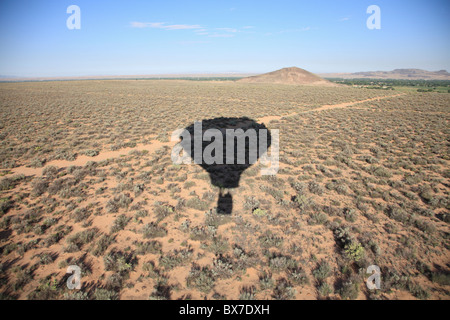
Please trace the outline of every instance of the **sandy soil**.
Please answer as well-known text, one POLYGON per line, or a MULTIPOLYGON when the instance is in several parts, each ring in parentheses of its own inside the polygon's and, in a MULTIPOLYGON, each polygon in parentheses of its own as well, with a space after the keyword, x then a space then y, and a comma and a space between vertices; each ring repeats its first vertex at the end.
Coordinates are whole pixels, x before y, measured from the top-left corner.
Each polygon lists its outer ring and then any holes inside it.
MULTIPOLYGON (((172 148, 177 142, 161 142, 153 138, 150 144, 139 144, 135 147, 112 151, 103 150, 95 157, 80 156, 74 161, 48 161, 46 165, 63 169, 72 166, 85 167, 90 161, 97 162, 110 159, 123 159, 130 164, 130 168, 142 168, 143 164, 154 157, 157 150, 165 147, 172 148), (145 156, 133 158, 132 151, 149 151, 145 156)), ((183 247, 191 247, 198 256, 191 259, 203 266, 211 266, 215 258, 213 253, 203 248, 201 242, 186 240, 187 236, 180 228, 180 223, 188 218, 193 226, 201 226, 204 220, 204 210, 192 210, 188 215, 182 214, 179 218, 164 222, 170 232, 169 236, 155 238, 162 243, 162 250, 164 254, 183 247)), ((298 255, 298 259, 309 259, 312 255, 318 261, 334 255, 335 247, 333 232, 318 225, 306 225, 305 217, 298 217, 302 225, 298 234, 305 242, 306 252, 298 255)), ((127 281, 130 285, 121 291, 121 299, 147 299, 157 281, 156 279, 140 276, 146 273, 143 269, 144 262, 151 261, 158 262, 159 254, 148 254, 140 257, 139 262, 127 281)), ((261 270, 251 267, 239 276, 238 283, 235 277, 219 281, 215 287, 215 291, 226 295, 228 299, 238 299, 242 287, 256 284, 261 270)), ((173 286, 172 299, 187 297, 194 299, 212 298, 212 293, 205 295, 196 290, 184 288, 183 284, 190 271, 190 263, 164 272, 169 276, 169 284, 173 286)), ((175 207, 177 202, 170 194, 170 186, 174 181, 165 181, 159 185, 153 179, 144 193, 133 198, 133 204, 146 201, 150 210, 156 201, 175 207)), ((104 208, 111 197, 112 190, 118 186, 118 180, 110 175, 93 187, 87 187, 87 192, 93 196, 77 205, 86 208, 95 203, 104 208), (106 194, 95 195, 95 190, 99 187, 105 188, 106 194)), ((331 105, 324 105, 307 111, 291 113, 280 116, 268 116, 259 118, 258 122, 266 124, 303 114, 349 108, 364 103, 399 97, 406 94, 400 94, 331 105)), ((155 216, 150 215, 142 218, 140 222, 133 221, 127 228, 116 235, 116 242, 108 249, 115 248, 125 251, 135 242, 142 241, 142 235, 137 231, 145 224, 156 221, 155 216)), ((66 243, 62 241, 50 247, 27 251, 22 257, 19 253, 12 253, 8 261, 19 259, 23 265, 33 265, 38 259, 40 253, 58 252, 58 261, 74 255, 63 252, 62 247, 66 243)), ((231 190, 237 212, 244 212, 243 204, 246 197, 260 193, 259 181, 250 176, 243 176, 240 190, 231 190)), ((64 276, 57 262, 50 265, 41 265, 35 272, 39 277, 29 282, 18 298, 25 299, 30 292, 40 285, 39 279, 46 276, 64 276)), ((125 210, 121 210, 117 213, 89 216, 89 228, 97 228, 99 232, 107 234, 116 218, 122 213, 133 219, 133 214, 125 210)), ((83 278, 86 287, 98 285, 98 280, 109 276, 112 272, 104 272, 102 257, 90 259, 91 274, 83 278)), ((257 232, 247 225, 248 229, 236 231, 229 223, 218 227, 218 233, 234 241, 243 243, 257 232)), ((195 185, 188 189, 184 188, 179 191, 178 196, 187 199, 193 194, 201 195, 207 192, 217 193, 216 189, 212 188, 208 180, 195 178, 195 185)), ((21 166, 9 170, 5 177, 22 174, 28 177, 42 177, 43 168, 32 168, 21 166)), ((296 291, 295 299, 317 299, 317 293, 314 282, 296 291)), ((85 222, 73 223, 69 216, 64 216, 61 223, 73 226, 69 236, 85 229, 85 222)), ((285 240, 289 239, 290 226, 267 226, 273 233, 286 235, 285 240)), ((32 188, 29 184, 10 190, 8 197, 18 193, 30 193, 32 188)), ((186 170, 190 178, 203 172, 195 167, 180 169, 172 165, 172 170, 186 170)), ((390 297, 401 299, 415 299, 410 293, 394 291, 390 297)), ((271 291, 258 292, 256 297, 260 299, 271 299, 271 291)), ((360 225, 370 229, 371 222, 359 216, 360 225)), ((444 265, 450 260, 449 256, 437 258, 434 261, 444 265)), ((333 200, 345 203, 347 198, 341 195, 336 195, 333 200)), ((106 170, 117 168, 121 164, 113 163, 101 169, 106 170)), ((361 291, 357 299, 366 299, 367 291, 361 291)), ((283 162, 279 164, 281 171, 291 167, 283 162)), ((26 201, 29 206, 41 200, 37 198, 26 201)), ((246 247, 250 248, 259 245, 249 240, 246 247)), ((346 173, 339 178, 351 179, 350 174, 346 173)), ((370 179, 370 174, 362 171, 362 176, 370 179)), ((331 263, 332 270, 337 270, 339 265, 331 263)), ((328 169, 340 170, 338 167, 329 166, 328 169)), ((388 186, 378 186, 379 189, 388 189, 388 186)), ((330 298, 338 298, 338 294, 332 294, 330 298)), ((387 250, 387 243, 380 250, 387 250)), ((398 233, 395 237, 407 236, 398 233)), ((55 196, 59 202, 65 200, 55 196)), ((310 269, 307 274, 312 278, 310 269)), ((30 236, 32 240, 38 237, 30 236)))

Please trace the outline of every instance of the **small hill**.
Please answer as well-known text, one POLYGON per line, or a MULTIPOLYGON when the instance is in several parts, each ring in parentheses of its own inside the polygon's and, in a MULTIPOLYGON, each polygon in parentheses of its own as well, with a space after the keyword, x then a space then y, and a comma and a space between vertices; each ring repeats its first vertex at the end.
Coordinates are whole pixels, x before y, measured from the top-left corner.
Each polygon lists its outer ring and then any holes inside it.
POLYGON ((238 80, 238 82, 247 83, 262 83, 279 84, 302 85, 313 85, 332 86, 336 86, 336 85, 318 76, 303 69, 295 67, 290 67, 264 74, 255 76, 248 77, 238 80))

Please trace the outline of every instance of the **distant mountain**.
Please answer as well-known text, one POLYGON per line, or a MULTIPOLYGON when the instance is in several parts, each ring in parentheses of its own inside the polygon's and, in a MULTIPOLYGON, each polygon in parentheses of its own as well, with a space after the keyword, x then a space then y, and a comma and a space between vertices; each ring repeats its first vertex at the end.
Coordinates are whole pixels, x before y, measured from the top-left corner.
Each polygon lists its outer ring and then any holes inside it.
POLYGON ((268 73, 244 78, 237 81, 244 83, 264 83, 281 84, 304 85, 313 85, 332 86, 336 85, 318 76, 303 69, 296 67, 291 67, 282 69, 268 73))
POLYGON ((0 79, 15 79, 19 77, 4 75, 0 75, 0 79))
POLYGON ((321 74, 322 77, 329 78, 358 79, 391 79, 414 80, 450 80, 450 74, 446 70, 434 71, 436 72, 417 69, 396 69, 392 71, 371 71, 367 72, 345 73, 333 73, 321 74))

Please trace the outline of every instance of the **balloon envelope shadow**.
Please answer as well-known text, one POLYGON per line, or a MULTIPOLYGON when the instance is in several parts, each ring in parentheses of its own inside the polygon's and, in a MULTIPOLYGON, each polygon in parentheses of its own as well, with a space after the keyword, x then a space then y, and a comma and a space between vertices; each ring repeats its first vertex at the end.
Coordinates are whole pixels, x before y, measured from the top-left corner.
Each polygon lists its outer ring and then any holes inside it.
MULTIPOLYGON (((233 209, 233 202, 232 195, 228 192, 224 195, 225 189, 233 189, 239 187, 240 178, 242 173, 256 162, 257 159, 267 151, 271 144, 271 137, 270 132, 264 124, 260 124, 251 119, 246 117, 238 118, 228 118, 223 117, 219 118, 211 119, 201 121, 201 144, 195 141, 195 123, 185 128, 189 134, 190 140, 180 142, 182 147, 191 158, 195 160, 195 146, 201 145, 201 151, 202 157, 200 161, 195 162, 207 171, 210 177, 212 185, 220 188, 219 198, 217 204, 217 212, 223 214, 231 214, 233 209), (204 132, 210 129, 216 129, 220 131, 222 138, 222 146, 221 146, 223 157, 221 163, 207 163, 203 156, 206 147, 215 142, 216 137, 212 136, 211 141, 203 137, 204 132), (240 140, 245 142, 245 148, 238 149, 239 139, 235 136, 230 136, 228 129, 236 130, 240 129, 244 132, 245 140, 240 140), (233 160, 230 164, 230 155, 227 154, 227 139, 234 139, 234 148, 232 156, 233 160), (256 143, 245 134, 250 133, 249 129, 253 129, 256 134, 256 143), (256 159, 251 157, 251 153, 256 154, 256 159), (245 154, 241 154, 243 150, 245 154), (260 131, 265 129, 265 132, 260 131)), ((211 155, 216 156, 215 151, 211 151, 211 155)))

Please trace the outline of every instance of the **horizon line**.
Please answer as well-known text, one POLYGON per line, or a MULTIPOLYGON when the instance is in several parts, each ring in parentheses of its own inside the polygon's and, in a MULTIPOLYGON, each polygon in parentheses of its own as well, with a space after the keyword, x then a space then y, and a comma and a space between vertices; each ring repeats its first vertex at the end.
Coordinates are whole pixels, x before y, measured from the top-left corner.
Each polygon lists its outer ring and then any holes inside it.
MULTIPOLYGON (((234 78, 245 77, 264 74, 270 72, 281 70, 286 68, 282 68, 278 70, 254 72, 241 72, 237 71, 221 72, 196 72, 174 73, 160 73, 138 74, 113 74, 107 75, 103 74, 89 75, 75 75, 53 76, 28 76, 0 75, 0 82, 18 81, 34 81, 57 80, 85 80, 128 79, 140 79, 149 78, 153 79, 160 78, 164 79, 183 78, 203 78, 226 77, 234 78)), ((433 71, 417 68, 396 68, 388 71, 384 70, 356 71, 357 72, 310 72, 319 75, 331 75, 336 74, 349 75, 361 73, 376 72, 392 72, 398 70, 418 70, 428 72, 449 72, 445 69, 433 71)))

